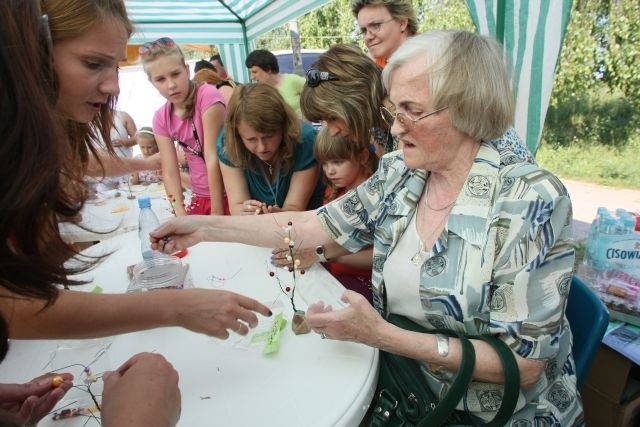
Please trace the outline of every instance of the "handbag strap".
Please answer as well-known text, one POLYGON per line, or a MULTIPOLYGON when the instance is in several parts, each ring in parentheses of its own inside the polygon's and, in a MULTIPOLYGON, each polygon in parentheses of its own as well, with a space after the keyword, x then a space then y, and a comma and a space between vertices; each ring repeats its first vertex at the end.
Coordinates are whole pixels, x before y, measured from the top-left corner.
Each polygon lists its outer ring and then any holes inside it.
POLYGON ((491 345, 497 353, 502 363, 505 381, 504 386, 503 398, 500 407, 495 416, 492 420, 486 423, 478 424, 487 427, 500 427, 506 425, 508 421, 512 416, 515 410, 520 392, 520 375, 516 359, 512 351, 503 341, 496 337, 492 336, 475 336, 474 339, 479 339, 484 341, 491 345))
POLYGON ((462 348, 462 359, 460 367, 446 394, 438 403, 435 408, 426 415, 416 427, 438 426, 445 424, 446 420, 454 411, 456 407, 465 394, 472 379, 473 373, 475 366, 475 350, 470 340, 462 334, 455 331, 445 329, 429 330, 403 316, 393 314, 389 314, 387 320, 391 323, 403 329, 415 332, 427 333, 437 333, 444 334, 451 337, 456 337, 460 340, 462 348))
POLYGON ((446 335, 450 337, 456 337, 460 340, 462 348, 462 360, 458 372, 446 394, 434 409, 417 426, 424 427, 444 424, 459 402, 464 396, 472 379, 473 372, 475 365, 475 350, 469 338, 483 340, 493 347, 501 360, 505 379, 503 397, 500 407, 493 419, 486 423, 473 423, 487 427, 498 427, 506 425, 513 414, 516 407, 520 391, 520 374, 514 354, 504 342, 495 336, 484 335, 466 337, 461 333, 447 329, 429 330, 403 316, 389 313, 387 320, 391 323, 403 329, 415 332, 446 335))
POLYGON ((470 340, 462 334, 449 330, 438 330, 433 332, 447 335, 451 337, 457 337, 460 341, 462 348, 462 361, 455 377, 445 395, 439 402, 435 408, 418 424, 418 427, 438 426, 444 425, 447 419, 455 410, 458 404, 464 397, 472 380, 476 360, 474 347, 470 340))

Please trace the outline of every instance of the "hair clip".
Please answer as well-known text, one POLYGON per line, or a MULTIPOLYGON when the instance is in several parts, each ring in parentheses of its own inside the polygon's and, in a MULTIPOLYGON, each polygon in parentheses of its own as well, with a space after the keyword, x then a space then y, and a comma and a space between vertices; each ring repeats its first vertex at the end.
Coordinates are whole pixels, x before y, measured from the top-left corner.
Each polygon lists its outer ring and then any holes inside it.
POLYGON ((326 71, 321 71, 315 68, 312 68, 307 71, 306 76, 306 82, 309 87, 314 88, 318 86, 325 81, 336 80, 340 80, 338 76, 332 72, 326 71))

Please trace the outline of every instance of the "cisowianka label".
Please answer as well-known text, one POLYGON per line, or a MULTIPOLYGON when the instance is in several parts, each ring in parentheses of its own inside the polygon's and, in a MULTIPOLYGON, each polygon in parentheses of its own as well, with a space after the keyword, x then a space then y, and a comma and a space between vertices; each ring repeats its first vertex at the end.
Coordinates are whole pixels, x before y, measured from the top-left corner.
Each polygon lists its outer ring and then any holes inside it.
POLYGON ((640 233, 636 232, 632 234, 616 235, 611 235, 599 234, 597 240, 597 246, 595 254, 596 260, 601 263, 614 264, 640 269, 640 233))

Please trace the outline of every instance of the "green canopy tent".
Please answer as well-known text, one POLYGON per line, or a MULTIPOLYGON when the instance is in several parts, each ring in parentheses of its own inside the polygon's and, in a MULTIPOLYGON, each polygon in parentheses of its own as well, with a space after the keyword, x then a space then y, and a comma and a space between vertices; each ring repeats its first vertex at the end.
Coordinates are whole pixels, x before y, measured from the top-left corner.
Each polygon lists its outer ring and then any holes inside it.
POLYGON ((326 3, 329 0, 192 0, 125 0, 128 12, 135 25, 135 32, 129 43, 139 44, 165 36, 171 37, 179 44, 192 43, 215 44, 218 48, 229 73, 240 82, 248 82, 248 72, 244 64, 247 54, 252 50, 255 38, 326 3))
POLYGON ((517 104, 516 109, 515 128, 532 152, 536 153, 540 140, 553 85, 556 67, 569 20, 572 0, 466 0, 472 18, 479 33, 492 35, 503 43, 506 57, 514 68, 514 86, 517 104))

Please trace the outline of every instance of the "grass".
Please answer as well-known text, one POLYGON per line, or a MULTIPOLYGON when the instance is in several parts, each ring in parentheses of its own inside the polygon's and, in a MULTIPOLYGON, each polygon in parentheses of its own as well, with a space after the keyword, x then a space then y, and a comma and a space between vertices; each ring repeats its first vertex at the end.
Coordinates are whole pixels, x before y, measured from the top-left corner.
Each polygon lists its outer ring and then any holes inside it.
POLYGON ((564 178, 621 188, 640 189, 640 133, 637 133, 628 143, 621 147, 599 144, 575 143, 565 146, 554 146, 543 141, 536 155, 537 160, 541 166, 564 178))

